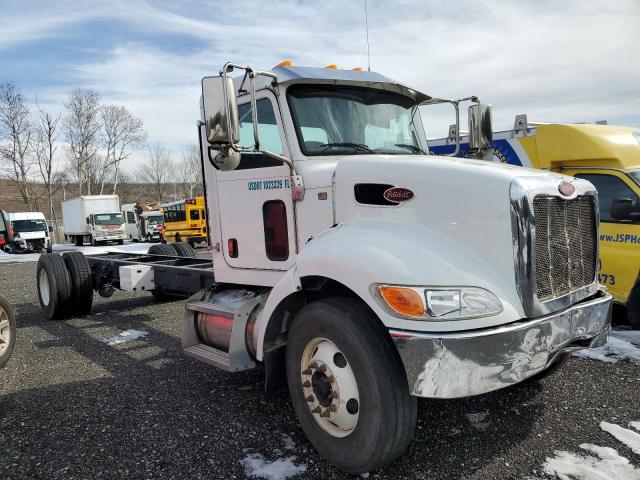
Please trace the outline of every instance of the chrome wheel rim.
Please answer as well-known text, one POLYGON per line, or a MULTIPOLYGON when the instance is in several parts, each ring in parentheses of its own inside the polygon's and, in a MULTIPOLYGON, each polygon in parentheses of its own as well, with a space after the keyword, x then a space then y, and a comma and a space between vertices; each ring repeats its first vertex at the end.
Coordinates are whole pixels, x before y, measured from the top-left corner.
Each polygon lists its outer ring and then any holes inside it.
POLYGON ((4 307, 0 305, 0 355, 4 353, 7 348, 9 347, 11 339, 11 326, 10 322, 9 313, 4 307))
POLYGON ((39 287, 40 297, 42 304, 46 306, 49 305, 50 299, 50 294, 48 276, 46 270, 42 269, 39 276, 39 287))
POLYGON ((354 373, 347 358, 330 339, 322 338, 315 338, 306 345, 301 360, 301 381, 304 398, 313 417, 320 427, 332 436, 340 438, 348 436, 355 429, 359 416, 360 404, 358 388, 354 373))

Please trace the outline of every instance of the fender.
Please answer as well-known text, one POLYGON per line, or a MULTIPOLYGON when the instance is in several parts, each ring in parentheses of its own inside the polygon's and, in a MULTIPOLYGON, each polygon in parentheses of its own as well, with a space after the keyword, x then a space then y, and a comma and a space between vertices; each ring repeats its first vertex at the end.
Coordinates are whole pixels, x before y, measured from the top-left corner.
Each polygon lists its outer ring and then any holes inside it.
POLYGON ((288 296, 301 290, 301 279, 308 276, 321 276, 335 281, 349 288, 368 305, 388 328, 433 332, 457 331, 482 328, 517 321, 525 316, 515 288, 515 274, 511 263, 507 272, 492 259, 481 258, 467 246, 440 232, 418 225, 386 218, 360 219, 330 228, 311 240, 298 254, 295 265, 279 280, 270 293, 257 326, 257 356, 261 361, 265 333, 268 324, 278 305, 288 296), (451 321, 440 321, 408 320, 391 315, 378 300, 372 288, 377 283, 429 286, 472 286, 484 288, 496 295, 503 305, 503 310, 500 314, 488 317, 451 321))

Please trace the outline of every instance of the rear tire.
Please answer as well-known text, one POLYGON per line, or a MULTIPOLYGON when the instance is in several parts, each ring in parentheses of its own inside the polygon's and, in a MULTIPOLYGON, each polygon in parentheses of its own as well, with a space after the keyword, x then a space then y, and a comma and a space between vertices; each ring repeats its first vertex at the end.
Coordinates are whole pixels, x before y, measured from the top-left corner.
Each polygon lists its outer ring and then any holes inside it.
POLYGON ((3 368, 6 364, 13 351, 16 338, 16 331, 15 312, 11 304, 4 297, 0 296, 0 368, 3 368))
POLYGON ((148 254, 162 255, 169 256, 176 256, 176 250, 169 244, 156 244, 149 247, 148 254))
POLYGON ((195 251, 193 247, 189 243, 180 242, 171 244, 178 256, 184 257, 195 258, 195 251))
POLYGON ((359 301, 349 298, 331 298, 314 302, 304 307, 296 316, 289 330, 286 357, 289 391, 296 414, 307 437, 319 453, 342 470, 354 474, 369 472, 385 466, 402 453, 413 438, 417 413, 417 399, 410 395, 405 372, 397 351, 377 318, 359 301), (327 361, 319 359, 322 352, 327 353, 327 361))
POLYGON ((124 244, 124 240, 120 239, 122 240, 118 240, 117 243, 118 245, 122 245, 124 244))
POLYGON ((73 240, 74 240, 75 246, 79 246, 77 247, 83 246, 84 242, 84 237, 82 236, 75 236, 73 240))
POLYGON ((182 242, 182 237, 180 233, 178 232, 177 232, 174 237, 174 242, 182 242))
POLYGON ((70 303, 72 288, 70 276, 64 261, 60 255, 56 253, 44 254, 39 257, 37 268, 37 286, 39 301, 45 317, 50 320, 53 319, 62 319, 68 316, 71 304, 70 303))
POLYGON ((79 316, 84 316, 91 312, 93 297, 93 290, 91 269, 89 263, 83 253, 72 251, 64 254, 63 259, 67 268, 72 285, 71 300, 71 314, 79 316))

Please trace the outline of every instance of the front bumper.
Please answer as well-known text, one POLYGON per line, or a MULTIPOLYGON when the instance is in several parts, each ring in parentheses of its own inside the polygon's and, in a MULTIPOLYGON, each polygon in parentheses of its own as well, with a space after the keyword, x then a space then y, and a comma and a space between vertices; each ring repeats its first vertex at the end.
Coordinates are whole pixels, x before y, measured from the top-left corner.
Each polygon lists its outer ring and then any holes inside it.
POLYGON ((403 361, 411 395, 430 398, 457 398, 481 394, 516 384, 548 368, 560 353, 600 346, 606 343, 611 322, 612 296, 602 290, 595 296, 563 311, 535 319, 483 330, 440 334, 389 330, 403 361))

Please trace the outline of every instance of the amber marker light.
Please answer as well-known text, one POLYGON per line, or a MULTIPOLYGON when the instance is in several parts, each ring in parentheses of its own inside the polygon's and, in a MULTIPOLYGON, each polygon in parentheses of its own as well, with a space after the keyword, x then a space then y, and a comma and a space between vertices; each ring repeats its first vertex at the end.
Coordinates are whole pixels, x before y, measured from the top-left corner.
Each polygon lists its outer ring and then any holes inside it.
POLYGON ((293 61, 289 60, 285 60, 281 62, 275 67, 293 67, 294 65, 293 61))
POLYGON ((329 65, 328 65, 323 68, 328 69, 336 70, 338 68, 337 65, 333 64, 329 65))
POLYGON ((425 308, 424 303, 419 293, 411 288, 381 285, 377 287, 378 293, 390 308, 395 312, 401 315, 411 317, 423 317, 425 314, 425 308))

